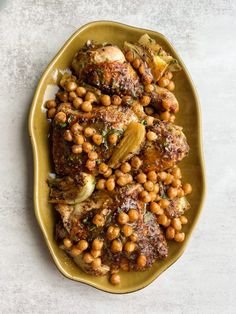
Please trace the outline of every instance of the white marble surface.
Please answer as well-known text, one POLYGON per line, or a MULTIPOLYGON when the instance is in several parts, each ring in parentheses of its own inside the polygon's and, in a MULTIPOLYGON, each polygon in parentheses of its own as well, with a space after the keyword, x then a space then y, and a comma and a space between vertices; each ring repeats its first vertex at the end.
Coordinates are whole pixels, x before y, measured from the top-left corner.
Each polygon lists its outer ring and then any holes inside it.
POLYGON ((117 0, 83 1, 76 0, 64 1, 6 0, 1 2, 0 22, 1 44, 0 52, 1 60, 0 90, 1 108, 0 121, 1 153, 0 172, 1 176, 0 187, 0 232, 1 236, 0 255, 0 313, 80 313, 213 313, 236 313, 236 227, 236 77, 236 1, 232 0, 151 1, 121 1, 117 0), (32 197, 32 156, 27 131, 27 117, 34 90, 45 67, 67 38, 79 27, 87 22, 101 19, 109 19, 159 31, 166 35, 175 46, 185 62, 197 87, 202 105, 203 130, 208 190, 203 212, 185 254, 167 271, 148 287, 141 291, 128 295, 110 295, 81 284, 66 279, 58 272, 49 255, 34 217, 32 197))

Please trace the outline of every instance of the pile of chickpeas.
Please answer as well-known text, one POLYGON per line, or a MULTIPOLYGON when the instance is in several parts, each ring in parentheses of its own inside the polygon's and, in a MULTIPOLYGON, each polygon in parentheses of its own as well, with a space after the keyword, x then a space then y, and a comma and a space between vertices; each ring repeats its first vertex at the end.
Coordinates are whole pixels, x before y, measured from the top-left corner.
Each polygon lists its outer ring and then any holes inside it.
MULTIPOLYGON (((135 57, 134 53, 130 50, 126 52, 125 56, 127 61, 131 63, 133 67, 137 70, 140 75, 145 88, 145 92, 148 93, 155 91, 155 84, 151 84, 153 83, 152 75, 148 74, 148 70, 146 70, 147 67, 145 63, 140 58, 136 57, 135 57)), ((175 85, 173 81, 172 80, 173 76, 172 72, 168 71, 166 71, 162 77, 157 81, 158 86, 166 88, 171 92, 175 89, 175 85)), ((163 112, 158 115, 154 115, 164 121, 168 121, 172 123, 175 121, 175 115, 170 113, 170 106, 169 102, 164 100, 162 103, 162 106, 164 110, 163 112)), ((154 109, 151 107, 146 107, 147 106, 149 105, 151 98, 147 95, 146 95, 142 97, 140 101, 143 106, 146 106, 145 110, 146 114, 150 116, 154 113, 154 109)), ((178 108, 176 108, 176 112, 175 113, 177 112, 178 108)))
MULTIPOLYGON (((64 140, 72 143, 71 150, 74 155, 83 153, 87 154, 86 168, 90 171, 96 170, 96 189, 112 192, 117 188, 123 187, 132 183, 139 183, 141 187, 138 199, 147 205, 147 209, 156 216, 157 221, 164 229, 166 239, 182 243, 185 239, 185 234, 182 229, 184 225, 188 223, 187 217, 183 215, 178 218, 169 218, 165 211, 170 204, 171 200, 185 196, 193 192, 190 184, 181 182, 182 175, 180 168, 176 166, 166 171, 150 171, 145 174, 142 170, 142 160, 137 156, 133 156, 130 160, 123 163, 117 169, 113 169, 106 163, 100 161, 96 150, 103 142, 103 136, 91 126, 83 126, 77 122, 64 131, 64 140), (160 195, 160 185, 165 186, 166 196, 160 195)), ((71 76, 60 82, 62 90, 57 93, 57 100, 50 100, 46 103, 48 119, 53 119, 58 125, 68 124, 68 117, 67 113, 71 110, 80 110, 86 113, 90 113, 97 104, 108 106, 112 105, 117 106, 130 104, 131 96, 105 95, 91 92, 84 87, 77 84, 75 77, 71 76)), ((131 209, 126 213, 122 211, 117 214, 116 221, 107 228, 106 239, 110 241, 110 249, 112 253, 125 252, 129 254, 135 251, 137 245, 138 237, 134 229, 130 224, 135 223, 139 218, 139 212, 135 209, 131 209), (125 236, 126 242, 122 243, 118 236, 125 236)), ((147 126, 153 125, 155 118, 174 123, 177 110, 171 113, 168 101, 163 100, 162 105, 164 111, 158 114, 150 104, 151 100, 151 93, 156 89, 150 74, 146 70, 146 65, 140 58, 135 58, 133 52, 128 51, 125 56, 139 74, 144 85, 145 94, 139 100, 146 114, 145 121, 147 126)), ((72 240, 68 238, 63 239, 64 248, 74 257, 82 254, 84 263, 89 264, 94 271, 98 270, 102 264, 102 252, 104 245, 104 239, 97 237, 91 243, 83 239, 74 244, 72 240)), ((166 72, 156 83, 161 87, 167 88, 171 92, 176 86, 172 80, 173 76, 172 72, 166 72)), ((107 221, 104 212, 94 214, 91 222, 98 227, 103 227, 107 221)), ((110 282, 115 285, 120 283, 119 269, 113 267, 110 271, 110 282)), ((147 257, 141 254, 137 258, 136 263, 139 269, 144 268, 147 262, 147 257)), ((118 134, 109 134, 107 140, 110 145, 116 145, 119 139, 118 134)), ((158 138, 155 132, 148 131, 146 135, 146 141, 154 141, 158 138)), ((129 271, 129 262, 127 258, 122 258, 120 269, 129 271)))

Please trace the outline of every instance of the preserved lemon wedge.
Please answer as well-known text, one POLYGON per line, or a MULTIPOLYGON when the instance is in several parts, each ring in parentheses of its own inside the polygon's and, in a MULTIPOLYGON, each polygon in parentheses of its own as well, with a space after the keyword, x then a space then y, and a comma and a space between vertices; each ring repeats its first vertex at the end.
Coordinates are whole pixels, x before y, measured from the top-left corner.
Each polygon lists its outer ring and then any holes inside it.
POLYGON ((110 168, 118 168, 121 163, 126 161, 132 157, 132 155, 138 152, 141 146, 141 145, 145 138, 145 129, 144 125, 141 124, 136 122, 131 122, 128 126, 124 134, 124 137, 115 149, 111 158, 108 164, 110 168))

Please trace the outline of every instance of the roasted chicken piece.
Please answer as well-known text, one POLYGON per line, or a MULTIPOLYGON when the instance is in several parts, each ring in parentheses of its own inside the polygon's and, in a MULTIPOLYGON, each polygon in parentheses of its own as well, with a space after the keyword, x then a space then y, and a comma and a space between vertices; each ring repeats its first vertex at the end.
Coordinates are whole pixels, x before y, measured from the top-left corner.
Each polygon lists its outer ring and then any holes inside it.
MULTIPOLYGON (((155 259, 160 258, 165 258, 167 255, 167 246, 164 235, 161 228, 157 222, 155 217, 149 212, 145 212, 144 204, 138 199, 138 195, 142 187, 138 184, 134 184, 129 187, 116 188, 114 192, 98 191, 94 192, 91 197, 75 206, 71 206, 59 204, 56 208, 62 216, 63 226, 60 223, 57 227, 57 233, 58 239, 66 233, 67 237, 76 242, 82 239, 85 239, 90 242, 95 238, 99 238, 103 240, 104 244, 104 250, 101 257, 102 261, 101 267, 94 272, 90 265, 85 265, 81 257, 75 258, 75 262, 85 271, 94 275, 104 275, 110 268, 109 266, 115 267, 120 265, 124 259, 129 258, 130 262, 129 265, 130 269, 136 269, 137 266, 135 262, 136 258, 141 254, 147 255, 147 263, 145 268, 151 266, 155 259), (134 209, 138 211, 139 217, 137 221, 128 223, 133 229, 138 238, 136 249, 131 255, 125 252, 115 253, 111 253, 110 248, 113 240, 106 236, 109 226, 117 226, 117 221, 118 217, 121 212, 127 213, 130 209, 134 209), (103 223, 96 225, 94 218, 97 214, 103 217, 103 223), (65 229, 63 233, 63 228, 65 229)), ((121 233, 118 238, 121 243, 125 244, 125 239, 121 233)))
POLYGON ((186 156, 187 156, 189 149, 186 138, 183 132, 181 127, 175 125, 164 121, 156 120, 153 126, 149 126, 146 128, 146 132, 154 132, 156 135, 156 139, 152 141, 146 141, 141 151, 139 156, 143 162, 143 171, 147 172, 152 170, 159 171, 167 169, 172 167, 186 156))
MULTIPOLYGON (((133 121, 137 121, 138 119, 135 113, 130 108, 122 106, 114 107, 116 106, 110 106, 108 107, 96 106, 91 113, 86 113, 73 110, 69 108, 65 109, 65 112, 69 121, 68 125, 63 127, 55 123, 53 124, 52 131, 53 157, 56 173, 64 175, 69 174, 69 175, 78 173, 78 171, 83 171, 87 172, 88 170, 85 165, 87 158, 87 154, 83 153, 79 154, 74 154, 72 151, 73 142, 65 141, 64 136, 67 129, 71 129, 77 122, 82 125, 93 128, 97 134, 102 136, 102 145, 95 145, 95 151, 97 152, 99 161, 107 160, 111 156, 115 146, 108 143, 108 136, 111 134, 117 134, 120 138, 128 125, 133 121)), ((86 140, 92 142, 91 137, 86 140)))
POLYGON ((118 47, 110 45, 104 46, 89 43, 80 50, 78 52, 73 59, 72 66, 80 82, 85 82, 100 89, 103 92, 108 94, 129 95, 136 97, 141 96, 143 89, 142 85, 137 74, 129 63, 126 62, 123 52, 118 47))

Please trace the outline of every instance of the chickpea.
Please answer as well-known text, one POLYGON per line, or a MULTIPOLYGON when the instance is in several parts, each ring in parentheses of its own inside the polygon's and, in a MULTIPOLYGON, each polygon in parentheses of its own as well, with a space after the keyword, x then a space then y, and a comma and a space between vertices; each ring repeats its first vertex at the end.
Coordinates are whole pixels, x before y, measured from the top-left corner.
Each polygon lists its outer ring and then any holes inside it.
POLYGON ((149 195, 151 199, 151 201, 155 201, 157 196, 157 195, 154 191, 150 191, 152 192, 149 192, 149 195))
POLYGON ((125 237, 129 237, 133 232, 133 228, 132 227, 128 225, 124 225, 122 228, 122 231, 125 237))
POLYGON ((70 130, 66 130, 64 133, 64 139, 67 141, 71 142, 73 139, 73 138, 72 134, 70 130))
POLYGON ((163 210, 158 203, 154 202, 151 202, 150 205, 150 209, 152 213, 157 215, 161 215, 165 212, 163 210))
POLYGON ((60 104, 57 109, 59 113, 59 111, 61 111, 65 113, 68 112, 66 111, 72 109, 72 107, 71 103, 67 102, 64 102, 60 104))
POLYGON ((145 190, 149 192, 153 191, 154 189, 154 185, 152 181, 146 181, 143 185, 145 190))
POLYGON ((171 114, 167 111, 163 112, 160 114, 160 119, 164 121, 169 121, 170 115, 171 114))
POLYGON ((78 97, 77 97, 73 99, 73 106, 77 109, 79 109, 81 106, 83 102, 82 98, 78 97))
POLYGON ((146 85, 145 86, 145 90, 148 94, 149 93, 153 92, 155 88, 154 88, 153 84, 148 84, 146 85))
POLYGON ((123 173, 127 173, 131 171, 131 167, 129 163, 127 162, 123 163, 120 167, 120 169, 123 173))
POLYGON ((172 72, 168 71, 163 75, 168 79, 170 80, 174 77, 173 76, 172 72))
POLYGON ((112 174, 112 169, 111 168, 107 168, 109 169, 104 173, 103 174, 104 177, 109 178, 112 174))
POLYGON ((122 176, 118 177, 118 178, 116 182, 119 186, 125 186, 127 184, 127 180, 125 176, 122 176))
POLYGON ((71 132, 74 134, 78 133, 83 130, 83 127, 76 122, 77 123, 74 123, 71 127, 71 132))
POLYGON ((88 142, 84 142, 82 145, 83 151, 85 151, 87 153, 91 152, 93 148, 92 144, 88 142))
POLYGON ((124 246, 124 250, 128 253, 130 253, 134 251, 136 247, 136 244, 134 242, 130 241, 129 241, 127 242, 126 242, 124 246))
POLYGON ((120 176, 124 176, 124 174, 121 170, 117 169, 116 168, 115 172, 114 172, 116 177, 119 178, 120 176))
POLYGON ((56 109, 55 108, 51 108, 47 111, 47 115, 48 119, 53 119, 56 113, 56 109))
POLYGON ((112 105, 118 106, 121 105, 122 100, 118 95, 114 95, 111 97, 111 101, 112 105))
POLYGON ((90 101, 88 102, 92 103, 97 101, 96 95, 95 97, 95 94, 89 91, 86 93, 84 100, 85 98, 85 101, 90 101))
POLYGON ((137 170, 141 167, 142 163, 141 159, 138 157, 136 156, 132 158, 131 161, 131 167, 136 170, 137 170))
POLYGON ((154 117, 150 116, 146 116, 148 117, 145 117, 145 120, 147 124, 147 126, 152 126, 154 121, 154 117))
POLYGON ((102 144, 103 140, 102 136, 98 134, 94 134, 92 137, 94 143, 99 146, 102 144))
POLYGON ((96 258, 101 256, 101 250, 96 250, 92 249, 90 252, 93 257, 96 258))
POLYGON ((173 91, 175 89, 175 85, 173 81, 169 81, 169 85, 168 83, 167 88, 169 91, 173 91))
POLYGON ((97 257, 99 258, 95 258, 92 262, 91 265, 94 270, 96 270, 101 267, 102 262, 101 264, 101 258, 97 257))
POLYGON ((172 187, 170 187, 167 191, 167 193, 168 197, 172 199, 176 197, 178 193, 178 190, 176 188, 172 187))
POLYGON ((182 187, 181 186, 181 180, 179 179, 174 178, 172 182, 172 186, 176 188, 182 187))
POLYGON ((97 250, 101 250, 103 246, 104 242, 103 244, 103 241, 97 238, 93 240, 92 245, 92 249, 97 250))
POLYGON ((155 171, 149 171, 147 174, 148 181, 149 180, 153 182, 156 182, 157 180, 157 175, 155 171))
POLYGON ((154 192, 157 193, 158 193, 160 188, 158 183, 157 183, 155 184, 154 185, 154 192))
POLYGON ((144 74, 142 77, 142 81, 145 85, 150 84, 151 84, 153 80, 152 76, 148 74, 144 74))
POLYGON ((144 203, 149 203, 151 200, 151 198, 148 192, 147 191, 143 191, 141 192, 140 192, 139 196, 144 203))
POLYGON ((57 104, 55 100, 48 100, 46 103, 46 108, 49 109, 56 108, 57 104))
POLYGON ((125 173, 125 176, 127 184, 131 183, 132 181, 133 183, 133 179, 132 175, 127 173, 126 175, 125 173))
POLYGON ((109 226, 106 233, 107 238, 110 240, 116 239, 119 235, 120 233, 120 229, 119 227, 109 226))
POLYGON ((107 164, 103 163, 100 163, 99 168, 99 172, 101 173, 105 173, 108 169, 109 168, 107 164))
POLYGON ((130 222, 134 222, 138 220, 139 216, 139 215, 138 211, 134 209, 130 209, 128 213, 129 219, 130 222))
POLYGON ((158 175, 160 179, 162 182, 166 180, 167 176, 167 173, 163 171, 159 173, 158 174, 158 175))
POLYGON ((169 99, 163 99, 162 101, 162 105, 163 109, 165 109, 167 111, 170 109, 171 105, 171 103, 169 99))
POLYGON ((69 94, 69 100, 72 101, 77 97, 77 94, 73 91, 72 90, 69 94))
POLYGON ((121 241, 120 241, 116 239, 112 241, 111 246, 111 250, 113 253, 117 253, 122 251, 122 245, 121 241))
POLYGON ((118 140, 118 136, 115 134, 110 134, 108 137, 108 142, 113 145, 116 144, 117 140, 118 140))
POLYGON ((175 229, 173 227, 169 226, 166 230, 166 238, 170 240, 174 238, 175 234, 175 229))
POLYGON ((99 214, 96 214, 93 218, 93 224, 97 225, 98 226, 104 226, 105 220, 103 216, 99 214))
POLYGON ((145 73, 145 67, 143 63, 139 66, 138 70, 141 75, 144 75, 145 73))
POLYGON ((117 219, 118 223, 123 225, 127 223, 128 223, 129 219, 129 217, 126 213, 122 212, 120 212, 117 219))
POLYGON ((77 245, 76 245, 79 250, 83 251, 87 249, 88 247, 88 242, 85 240, 80 240, 77 245))
POLYGON ((160 204, 158 205, 164 209, 166 209, 169 205, 170 204, 169 200, 165 199, 161 199, 158 204, 160 204))
POLYGON ((89 253, 85 253, 83 256, 83 261, 87 264, 93 263, 91 262, 94 260, 93 256, 89 253))
POLYGON ((174 239, 175 241, 180 243, 184 241, 185 237, 185 233, 183 232, 177 232, 175 235, 174 239))
POLYGON ((115 180, 112 178, 111 178, 107 180, 106 183, 106 187, 108 191, 113 191, 115 187, 115 180))
POLYGON ((171 220, 171 224, 176 231, 180 231, 182 229, 182 225, 180 219, 178 218, 174 218, 171 220))
POLYGON ((128 50, 125 55, 125 57, 128 62, 132 62, 134 59, 134 55, 132 51, 130 50, 128 50))
POLYGON ((137 266, 142 268, 143 266, 144 268, 147 262, 147 259, 145 255, 140 255, 137 259, 137 266))
POLYGON ((82 145, 84 143, 84 139, 82 135, 79 134, 74 136, 74 140, 75 144, 80 145, 82 145))
POLYGON ((67 117, 65 113, 63 112, 59 112, 55 115, 55 119, 57 123, 65 123, 67 121, 67 117))
POLYGON ((147 177, 144 173, 140 173, 136 176, 135 180, 136 179, 138 183, 142 184, 146 182, 147 181, 147 177))
POLYGON ((179 188, 178 191, 178 197, 183 197, 185 194, 183 189, 181 188, 179 188))
POLYGON ((86 127, 84 130, 84 136, 89 137, 93 136, 95 132, 95 130, 94 129, 90 127, 86 127))
POLYGON ((133 242, 137 242, 138 238, 137 234, 136 233, 132 233, 130 236, 130 240, 133 242))
POLYGON ((71 91, 75 91, 77 87, 77 84, 75 82, 71 81, 72 82, 68 82, 65 86, 66 91, 71 92, 71 91))
POLYGON ((158 216, 157 219, 157 220, 159 224, 164 226, 168 223, 168 219, 166 215, 164 214, 162 214, 158 216))
POLYGON ((138 69, 140 66, 141 62, 139 58, 135 58, 133 62, 132 61, 132 66, 136 69, 138 69))
POLYGON ((94 151, 89 151, 88 154, 88 158, 91 160, 96 160, 98 158, 98 154, 94 151))
POLYGON ((109 95, 103 95, 100 97, 100 101, 102 105, 106 106, 110 106, 111 104, 111 99, 109 95))
POLYGON ((75 257, 81 254, 82 251, 76 247, 74 246, 71 250, 70 252, 73 257, 75 257))
POLYGON ((68 93, 66 92, 58 92, 56 95, 57 98, 62 102, 67 102, 68 100, 68 93))
POLYGON ((82 146, 80 145, 73 145, 72 147, 72 151, 74 154, 78 154, 82 153, 82 146))
POLYGON ((151 116, 154 112, 154 109, 152 107, 148 106, 149 107, 145 107, 145 112, 146 114, 151 116))
POLYGON ((150 96, 145 95, 141 97, 140 101, 143 106, 148 106, 150 104, 151 100, 150 96))
POLYGON ((96 187, 98 190, 102 190, 105 189, 106 180, 102 179, 98 180, 98 182, 96 183, 96 187))
POLYGON ((165 185, 167 185, 171 184, 173 180, 173 176, 171 174, 167 173, 167 176, 164 182, 165 185))
POLYGON ((117 274, 112 274, 110 278, 110 280, 111 284, 115 285, 119 285, 121 281, 120 276, 117 274))
POLYGON ((86 166, 89 171, 91 171, 95 169, 96 167, 96 162, 93 160, 89 160, 89 158, 86 162, 86 166))
POLYGON ((133 100, 131 96, 125 95, 127 96, 123 96, 122 99, 122 103, 125 105, 131 105, 133 102, 133 100))
POLYGON ((76 90, 77 95, 80 97, 84 97, 86 94, 86 89, 83 87, 77 87, 76 90))
POLYGON ((186 195, 191 193, 192 192, 192 188, 191 184, 187 183, 183 184, 183 190, 185 194, 186 195))
POLYGON ((147 139, 150 141, 155 141, 157 138, 157 136, 155 132, 150 131, 149 130, 146 134, 147 139))
POLYGON ((86 112, 90 112, 92 109, 92 104, 88 101, 84 101, 81 106, 82 111, 86 112))
POLYGON ((67 248, 68 249, 72 247, 72 243, 70 239, 69 238, 65 238, 63 241, 63 243, 66 249, 67 248))
POLYGON ((169 83, 169 79, 168 79, 164 77, 160 78, 158 81, 158 85, 161 87, 166 87, 169 83))
POLYGON ((182 216, 181 215, 180 220, 183 226, 184 225, 188 223, 188 220, 186 216, 182 216))

